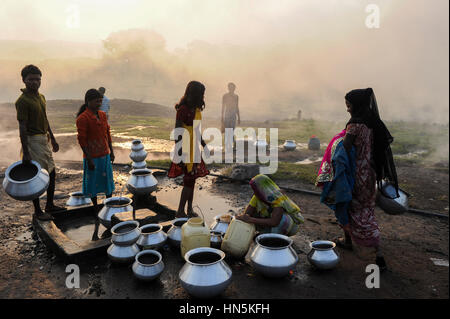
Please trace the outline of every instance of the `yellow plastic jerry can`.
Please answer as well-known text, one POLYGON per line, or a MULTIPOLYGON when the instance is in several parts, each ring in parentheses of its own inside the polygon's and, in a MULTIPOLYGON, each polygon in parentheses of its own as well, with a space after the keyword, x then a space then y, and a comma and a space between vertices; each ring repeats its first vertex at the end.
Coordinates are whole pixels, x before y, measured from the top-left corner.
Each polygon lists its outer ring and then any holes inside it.
POLYGON ((181 230, 181 254, 184 259, 185 253, 192 249, 200 247, 210 247, 210 233, 209 229, 205 226, 202 217, 195 217, 190 219, 182 225, 181 230))
POLYGON ((228 228, 222 241, 221 248, 224 252, 236 258, 240 258, 244 257, 248 250, 252 242, 255 232, 255 228, 254 224, 247 223, 233 218, 228 228))

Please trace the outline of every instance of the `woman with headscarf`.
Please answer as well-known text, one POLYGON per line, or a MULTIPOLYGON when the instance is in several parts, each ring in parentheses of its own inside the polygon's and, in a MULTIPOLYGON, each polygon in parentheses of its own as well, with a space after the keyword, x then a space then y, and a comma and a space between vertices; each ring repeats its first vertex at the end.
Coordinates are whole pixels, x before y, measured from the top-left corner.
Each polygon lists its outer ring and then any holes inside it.
POLYGON ((182 146, 178 150, 178 154, 181 158, 181 161, 172 161, 168 174, 168 178, 173 178, 183 175, 183 186, 176 217, 192 217, 197 215, 193 211, 193 201, 195 182, 197 178, 207 176, 209 173, 201 156, 201 152, 198 144, 198 140, 204 148, 206 144, 201 137, 201 112, 205 106, 204 98, 205 86, 201 83, 197 81, 192 81, 187 84, 184 96, 180 99, 179 103, 175 105, 176 112, 176 121, 175 128, 182 128, 185 133, 175 138, 176 145, 180 142, 182 146), (183 149, 189 155, 183 159, 183 149), (186 203, 188 204, 187 215, 185 212, 186 203))
POLYGON ((281 192, 280 188, 266 175, 260 174, 251 179, 250 185, 253 190, 254 194, 248 205, 244 214, 236 216, 236 218, 245 222, 255 224, 258 231, 262 232, 275 233, 289 236, 293 236, 298 232, 300 224, 304 223, 304 219, 300 212, 300 209, 291 199, 281 192))
MULTIPOLYGON (((76 124, 77 128, 79 144, 83 151, 83 178, 82 191, 85 196, 91 198, 94 208, 97 212, 97 193, 104 193, 107 198, 111 197, 115 188, 113 178, 112 163, 115 159, 110 132, 110 127, 108 123, 106 113, 99 110, 102 103, 102 94, 95 89, 89 89, 85 95, 85 102, 80 108, 77 114, 76 124)), ((93 236, 93 240, 98 239, 97 233, 98 229, 98 222, 97 220, 96 229, 93 236)))
POLYGON ((380 118, 376 99, 372 88, 353 90, 346 94, 345 101, 351 117, 346 126, 346 133, 342 144, 349 153, 354 145, 356 152, 356 160, 355 177, 351 203, 348 211, 349 223, 344 226, 345 240, 341 240, 337 243, 346 248, 351 248, 352 242, 365 247, 374 247, 376 251, 376 264, 383 270, 387 267, 380 248, 380 230, 376 221, 374 213, 376 194, 376 184, 380 185, 383 179, 390 179, 398 190, 398 181, 390 147, 393 139, 386 127, 380 118))

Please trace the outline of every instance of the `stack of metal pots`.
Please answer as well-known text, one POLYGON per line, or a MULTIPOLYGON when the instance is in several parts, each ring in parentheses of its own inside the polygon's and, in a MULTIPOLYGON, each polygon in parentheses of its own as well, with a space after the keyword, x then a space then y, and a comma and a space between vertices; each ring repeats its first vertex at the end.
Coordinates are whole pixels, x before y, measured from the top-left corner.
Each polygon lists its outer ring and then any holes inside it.
POLYGON ((141 251, 136 243, 140 236, 141 232, 137 221, 127 221, 116 224, 111 230, 112 236, 111 240, 112 244, 110 246, 107 250, 108 257, 114 262, 121 263, 130 263, 135 260, 135 256, 141 251))
POLYGON ((151 170, 146 167, 146 163, 145 158, 147 157, 147 153, 145 150, 141 140, 137 139, 132 141, 131 152, 129 156, 133 161, 132 166, 133 170, 130 172, 130 176, 128 180, 126 185, 129 192, 136 196, 143 196, 148 195, 154 191, 157 187, 158 181, 153 175, 151 170))
POLYGON ((133 161, 132 166, 133 169, 141 169, 146 168, 146 162, 145 160, 147 156, 147 152, 145 151, 144 146, 141 140, 137 139, 136 139, 132 141, 131 152, 129 156, 132 161, 133 161))

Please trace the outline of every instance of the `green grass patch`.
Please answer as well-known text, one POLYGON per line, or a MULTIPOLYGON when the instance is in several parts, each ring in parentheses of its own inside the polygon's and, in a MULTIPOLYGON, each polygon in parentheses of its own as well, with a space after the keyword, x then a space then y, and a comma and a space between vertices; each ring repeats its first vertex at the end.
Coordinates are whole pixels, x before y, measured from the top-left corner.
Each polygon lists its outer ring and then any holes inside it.
POLYGON ((302 165, 291 163, 283 162, 279 162, 277 172, 269 176, 275 180, 299 180, 309 184, 314 185, 316 180, 317 174, 320 164, 321 163, 315 163, 302 165))

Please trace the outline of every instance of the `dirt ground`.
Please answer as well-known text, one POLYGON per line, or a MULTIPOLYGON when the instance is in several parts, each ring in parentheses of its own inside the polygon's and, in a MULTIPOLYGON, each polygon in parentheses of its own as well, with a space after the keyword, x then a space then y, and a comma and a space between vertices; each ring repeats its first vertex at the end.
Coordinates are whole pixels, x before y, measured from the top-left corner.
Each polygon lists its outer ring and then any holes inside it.
MULTIPOLYGON (((270 280, 256 273, 246 261, 227 260, 233 271, 233 282, 220 297, 225 298, 373 298, 448 298, 448 266, 435 265, 431 258, 446 260, 448 265, 448 242, 449 236, 448 219, 407 214, 396 216, 387 215, 377 208, 376 214, 382 233, 382 245, 389 270, 382 274, 379 289, 368 289, 365 285, 367 265, 374 262, 373 252, 361 248, 351 252, 336 248, 342 260, 336 269, 329 271, 320 271, 313 269, 306 259, 310 241, 321 239, 332 240, 342 234, 333 215, 327 207, 320 204, 317 197, 298 193, 287 193, 302 209, 306 222, 299 233, 294 238, 294 247, 299 256, 299 262, 294 273, 280 280, 270 280)), ((66 264, 43 244, 33 231, 31 221, 32 203, 12 200, 2 189, 0 193, 0 207, 2 214, 0 225, 0 298, 189 298, 176 277, 184 262, 179 255, 168 249, 163 250, 166 268, 160 278, 153 282, 145 284, 138 281, 133 277, 130 266, 116 266, 109 261, 106 254, 79 264, 81 271, 80 289, 67 289, 66 284, 66 264)), ((413 194, 416 207, 448 214, 448 190, 448 173, 436 169, 399 167, 399 173, 404 182, 424 191, 413 194)), ((244 184, 208 177, 209 183, 203 183, 207 191, 224 197, 236 207, 243 209, 251 196, 251 189, 244 184)), ((69 165, 57 162, 57 194, 65 194, 81 189, 81 163, 69 165)), ((300 188, 312 188, 292 181, 288 185, 300 188)), ((56 204, 63 205, 67 199, 57 199, 56 204)), ((129 170, 114 168, 125 173, 129 170)))

